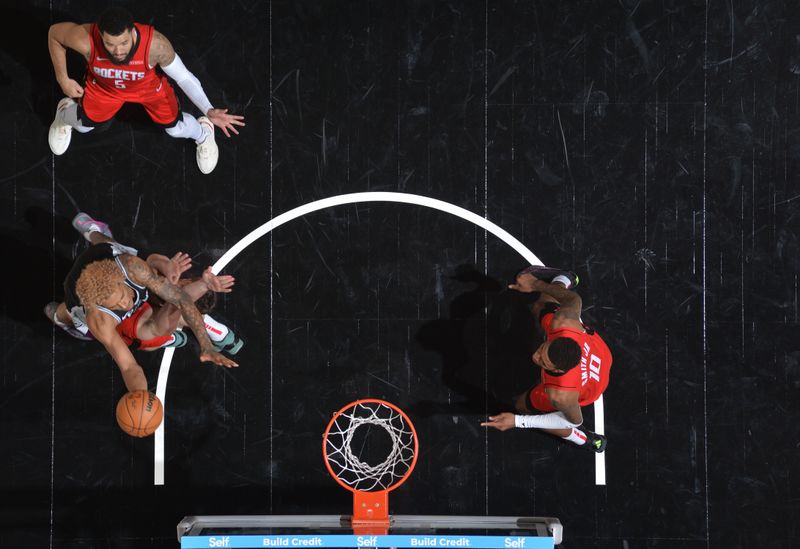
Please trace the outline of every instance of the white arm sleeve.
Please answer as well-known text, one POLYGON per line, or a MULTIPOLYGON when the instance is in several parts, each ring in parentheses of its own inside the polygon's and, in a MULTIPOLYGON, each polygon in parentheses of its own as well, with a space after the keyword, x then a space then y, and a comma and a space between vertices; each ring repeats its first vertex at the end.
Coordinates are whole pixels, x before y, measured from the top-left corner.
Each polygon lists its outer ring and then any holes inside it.
POLYGON ((576 427, 581 424, 575 424, 569 421, 562 412, 555 412, 551 413, 538 415, 515 415, 515 427, 520 428, 561 429, 568 429, 576 427))
POLYGON ((205 115, 213 107, 207 97, 198 79, 187 69, 176 52, 173 62, 166 66, 162 66, 162 69, 166 75, 173 79, 199 110, 205 115))

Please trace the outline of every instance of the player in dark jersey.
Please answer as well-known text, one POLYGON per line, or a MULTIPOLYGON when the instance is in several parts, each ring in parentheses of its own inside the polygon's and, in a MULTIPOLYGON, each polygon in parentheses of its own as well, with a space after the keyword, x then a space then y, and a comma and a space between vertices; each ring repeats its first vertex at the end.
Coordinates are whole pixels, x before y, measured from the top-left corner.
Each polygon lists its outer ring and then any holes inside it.
POLYGON ((100 17, 97 23, 81 24, 67 22, 51 25, 48 35, 48 44, 56 78, 66 97, 59 102, 54 120, 49 130, 48 141, 52 152, 57 155, 63 154, 69 146, 72 130, 84 133, 108 124, 125 102, 140 103, 152 120, 173 137, 193 139, 197 145, 197 163, 202 173, 210 173, 216 165, 219 153, 214 136, 214 126, 219 126, 225 135, 238 134, 236 126, 244 126, 243 117, 226 113, 227 109, 213 108, 198 80, 185 66, 167 38, 151 26, 134 22, 130 13, 120 7, 110 7, 100 17), (66 62, 66 48, 78 51, 88 63, 84 86, 69 77, 66 62), (198 119, 181 111, 176 95, 168 80, 157 68, 176 82, 203 115, 198 119))
POLYGON ((519 274, 510 288, 523 293, 540 292, 540 296, 533 306, 533 314, 538 316, 546 339, 533 354, 532 362, 541 368, 541 382, 518 398, 515 407, 519 414, 503 413, 491 417, 481 425, 504 431, 513 428, 538 428, 596 452, 605 451, 606 438, 584 428, 581 407, 593 403, 607 387, 612 359, 610 351, 598 334, 584 325, 580 318, 582 303, 580 296, 572 290, 579 279, 572 273, 544 267, 532 266, 519 274), (548 413, 528 415, 535 410, 548 413))
MULTIPOLYGON (((235 362, 219 353, 207 334, 207 324, 193 302, 208 291, 229 292, 234 281, 231 276, 216 276, 207 270, 201 279, 180 288, 159 274, 152 265, 167 259, 164 255, 149 259, 151 264, 136 256, 136 250, 115 242, 107 225, 80 213, 72 223, 93 245, 78 257, 64 283, 65 301, 59 304, 54 302, 45 307, 45 313, 52 322, 75 337, 83 339, 96 339, 105 346, 120 369, 128 391, 147 389, 147 382, 143 371, 129 348, 132 344, 141 349, 150 350, 172 345, 176 330, 182 321, 190 328, 200 344, 200 360, 231 368, 239 366, 235 362), (165 301, 163 306, 155 310, 147 301, 150 291, 165 301)), ((178 259, 175 268, 162 267, 173 279, 189 266, 186 259, 176 255, 178 259)))

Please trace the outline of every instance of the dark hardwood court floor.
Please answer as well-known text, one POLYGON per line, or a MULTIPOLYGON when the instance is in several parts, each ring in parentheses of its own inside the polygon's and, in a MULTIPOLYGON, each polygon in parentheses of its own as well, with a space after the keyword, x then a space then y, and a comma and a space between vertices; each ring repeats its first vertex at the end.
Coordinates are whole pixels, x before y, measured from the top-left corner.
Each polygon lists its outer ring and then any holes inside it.
MULTIPOLYGON (((347 514, 352 500, 327 474, 320 453, 321 435, 332 412, 358 397, 384 398, 405 409, 420 432, 419 464, 411 479, 390 497, 393 514, 555 515, 565 526, 564 548, 795 548, 800 538, 800 346, 798 342, 798 275, 800 263, 800 39, 793 1, 598 2, 280 1, 117 2, 166 35, 215 104, 247 117, 240 136, 228 140, 218 132, 221 161, 210 176, 198 172, 193 142, 169 138, 136 107, 125 108, 105 134, 74 135, 67 154, 55 158, 47 147, 47 131, 60 96, 47 51, 47 30, 54 21, 93 21, 106 2, 37 1, 12 2, 2 10, 7 28, 0 40, 0 231, 5 249, 0 317, 0 548, 177 547, 174 527, 183 516, 197 514, 347 514), (62 296, 61 283, 74 257, 87 245, 68 223, 81 210, 110 223, 118 240, 144 250, 192 254, 197 270, 211 264, 251 231, 286 211, 325 198, 366 191, 403 192, 442 200, 492 221, 522 242, 545 263, 578 272, 585 319, 602 334, 615 354, 611 383, 605 397, 607 485, 595 486, 594 455, 534 431, 488 432, 478 425, 489 413, 510 410, 510 400, 539 379, 529 357, 538 337, 522 296, 504 289, 526 261, 505 242, 466 220, 428 207, 390 203, 345 204, 304 215, 259 238, 224 269, 237 278, 235 291, 220 301, 216 313, 246 340, 236 371, 199 363, 195 343, 176 351, 167 387, 164 485, 154 485, 154 439, 130 439, 115 425, 114 408, 125 389, 115 364, 99 344, 75 341, 46 321, 41 307, 62 296)), ((154 391, 162 353, 136 353, 154 391)), ((71 55, 70 74, 81 78, 83 61, 71 55)), ((197 111, 179 91, 186 112, 197 111)))

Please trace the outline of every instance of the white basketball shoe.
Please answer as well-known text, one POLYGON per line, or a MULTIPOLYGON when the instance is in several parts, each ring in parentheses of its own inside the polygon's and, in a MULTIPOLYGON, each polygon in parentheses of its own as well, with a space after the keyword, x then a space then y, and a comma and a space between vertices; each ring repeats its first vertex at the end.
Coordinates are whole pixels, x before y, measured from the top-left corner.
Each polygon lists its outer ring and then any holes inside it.
POLYGON ((199 169, 204 174, 209 174, 214 170, 217 164, 219 156, 219 150, 215 140, 214 129, 214 125, 206 116, 198 118, 198 122, 209 129, 209 134, 203 142, 197 144, 196 158, 199 169))
POLYGON ((66 108, 76 103, 73 99, 66 97, 59 101, 57 108, 55 117, 49 129, 48 136, 48 141, 51 151, 56 155, 61 155, 68 149, 71 139, 72 127, 64 121, 64 112, 66 108))

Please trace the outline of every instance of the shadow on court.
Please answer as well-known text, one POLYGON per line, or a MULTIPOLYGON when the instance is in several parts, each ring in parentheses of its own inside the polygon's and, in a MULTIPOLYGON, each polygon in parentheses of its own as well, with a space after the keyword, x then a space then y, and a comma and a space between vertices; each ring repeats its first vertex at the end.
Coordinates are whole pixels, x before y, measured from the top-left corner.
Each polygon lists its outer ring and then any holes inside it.
POLYGON ((411 406, 414 413, 421 415, 478 413, 494 413, 511 409, 513 397, 533 385, 538 379, 538 370, 529 359, 539 340, 530 306, 538 294, 525 295, 507 289, 506 283, 487 276, 470 265, 462 265, 450 278, 468 288, 450 302, 449 318, 432 321, 421 328, 416 339, 422 347, 440 353, 442 362, 442 383, 462 398, 456 403, 420 401, 411 406))

